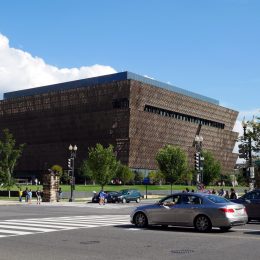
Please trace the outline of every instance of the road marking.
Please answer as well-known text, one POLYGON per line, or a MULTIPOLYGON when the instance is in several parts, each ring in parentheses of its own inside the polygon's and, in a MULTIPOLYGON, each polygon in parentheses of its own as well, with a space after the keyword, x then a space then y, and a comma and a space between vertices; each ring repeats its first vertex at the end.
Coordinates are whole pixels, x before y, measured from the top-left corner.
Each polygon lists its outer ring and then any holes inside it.
POLYGON ((92 228, 106 226, 112 226, 130 224, 130 219, 128 215, 90 215, 88 216, 78 216, 56 217, 44 218, 22 219, 16 219, 2 220, 0 226, 0 238, 10 237, 11 236, 17 236, 42 233, 60 231, 64 231, 73 229, 88 228, 92 228))

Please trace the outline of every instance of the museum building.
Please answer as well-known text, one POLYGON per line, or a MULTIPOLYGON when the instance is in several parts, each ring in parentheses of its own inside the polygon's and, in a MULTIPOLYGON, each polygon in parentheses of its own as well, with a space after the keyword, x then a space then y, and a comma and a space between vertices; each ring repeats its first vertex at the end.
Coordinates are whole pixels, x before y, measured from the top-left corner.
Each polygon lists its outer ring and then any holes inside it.
POLYGON ((37 176, 50 167, 57 164, 66 169, 69 153, 68 148, 70 144, 78 146, 76 162, 76 169, 80 166, 82 162, 88 155, 88 148, 100 143, 106 146, 112 144, 119 160, 134 170, 147 172, 158 168, 155 160, 155 156, 159 149, 168 144, 179 146, 185 150, 192 168, 194 164, 194 138, 199 133, 203 138, 203 149, 212 152, 222 165, 223 172, 232 172, 238 155, 232 152, 238 135, 233 129, 238 113, 231 109, 220 106, 217 100, 207 97, 148 78, 129 72, 118 73, 57 84, 29 89, 5 93, 4 99, 0 101, 0 129, 8 128, 18 144, 25 143, 24 151, 15 170, 21 174, 28 173, 37 176))

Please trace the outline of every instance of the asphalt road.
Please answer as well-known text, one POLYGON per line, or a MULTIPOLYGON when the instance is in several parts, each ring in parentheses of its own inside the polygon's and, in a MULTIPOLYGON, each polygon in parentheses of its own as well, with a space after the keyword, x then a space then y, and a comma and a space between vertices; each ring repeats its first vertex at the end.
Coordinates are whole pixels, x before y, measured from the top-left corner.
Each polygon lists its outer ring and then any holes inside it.
POLYGON ((260 223, 257 222, 234 228, 230 232, 223 233, 216 229, 209 233, 197 233, 191 228, 176 228, 172 227, 165 229, 158 227, 154 227, 146 229, 137 229, 129 223, 129 214, 136 203, 128 204, 111 204, 103 206, 96 204, 71 204, 67 206, 63 205, 22 205, 0 206, 0 256, 0 260, 24 259, 28 260, 35 259, 39 260, 44 259, 68 259, 72 260, 91 259, 157 259, 194 259, 207 260, 212 259, 216 260, 241 259, 260 259, 260 223), (30 230, 25 230, 23 226, 28 224, 30 230), (1 233, 4 228, 9 233, 1 233))

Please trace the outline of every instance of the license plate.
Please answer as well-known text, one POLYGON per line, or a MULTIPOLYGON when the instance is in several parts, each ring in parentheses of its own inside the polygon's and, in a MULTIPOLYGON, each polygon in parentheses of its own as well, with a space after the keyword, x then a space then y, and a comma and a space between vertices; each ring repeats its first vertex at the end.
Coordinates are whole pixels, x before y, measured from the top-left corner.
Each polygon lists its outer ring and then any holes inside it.
POLYGON ((235 212, 236 215, 243 215, 244 213, 244 209, 236 209, 235 212))

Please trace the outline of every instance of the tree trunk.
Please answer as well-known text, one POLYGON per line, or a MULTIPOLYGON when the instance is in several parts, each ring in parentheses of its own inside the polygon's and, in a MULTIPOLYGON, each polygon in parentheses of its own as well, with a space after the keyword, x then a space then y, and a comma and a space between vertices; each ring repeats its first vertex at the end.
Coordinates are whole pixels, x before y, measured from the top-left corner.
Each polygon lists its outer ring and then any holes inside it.
POLYGON ((11 197, 10 194, 10 190, 8 190, 8 194, 9 198, 11 197))

